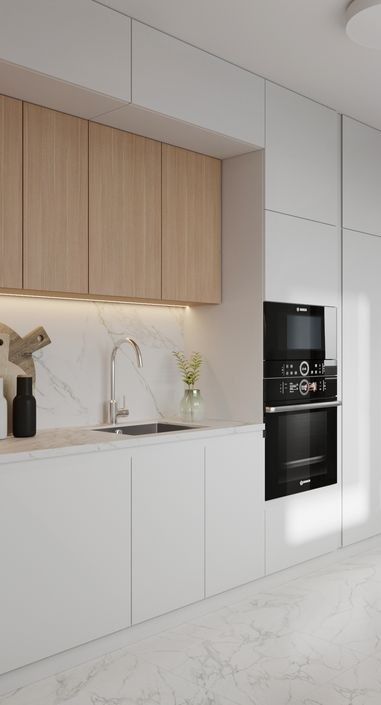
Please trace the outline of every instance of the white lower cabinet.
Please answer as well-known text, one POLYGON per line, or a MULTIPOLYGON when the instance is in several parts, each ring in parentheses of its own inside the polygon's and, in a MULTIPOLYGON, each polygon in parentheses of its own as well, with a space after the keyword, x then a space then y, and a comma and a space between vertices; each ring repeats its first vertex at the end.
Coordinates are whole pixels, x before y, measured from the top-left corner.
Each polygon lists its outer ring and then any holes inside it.
POLYGON ((138 449, 133 453, 132 480, 132 621, 135 624, 186 605, 204 598, 204 444, 197 442, 181 442, 153 446, 138 449))
POLYGON ((121 629, 130 625, 130 454, 122 450, 83 454, 0 465, 0 672, 3 673, 121 629))
POLYGON ((206 597, 210 596, 248 582, 264 575, 264 441, 261 433, 248 433, 209 441, 206 446, 206 496, 205 500, 206 534, 206 597))
POLYGON ((335 550, 341 546, 341 486, 337 484, 273 500, 266 502, 266 572, 269 574, 335 550))

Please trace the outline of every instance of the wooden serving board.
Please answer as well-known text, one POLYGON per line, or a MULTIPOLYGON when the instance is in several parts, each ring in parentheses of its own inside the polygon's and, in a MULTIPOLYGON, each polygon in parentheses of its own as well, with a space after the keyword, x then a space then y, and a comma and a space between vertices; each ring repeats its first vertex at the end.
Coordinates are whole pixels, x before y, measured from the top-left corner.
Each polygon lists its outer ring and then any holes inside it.
POLYGON ((32 357, 33 353, 51 343, 51 341, 44 328, 40 327, 32 331, 23 338, 22 338, 12 329, 4 324, 0 323, 0 377, 4 377, 4 395, 7 401, 8 407, 8 433, 12 432, 12 406, 13 400, 16 394, 17 376, 22 375, 31 376, 34 383, 36 377, 34 361, 32 357))
POLYGON ((22 338, 11 328, 0 322, 0 335, 5 334, 9 335, 9 361, 23 370, 20 374, 24 374, 33 378, 33 382, 35 382, 35 369, 34 362, 32 357, 33 353, 41 349, 52 342, 43 327, 39 327, 35 329, 22 338))
POLYGON ((12 430, 12 402, 16 392, 16 384, 17 376, 24 374, 24 371, 19 367, 9 361, 10 335, 3 332, 0 336, 0 375, 4 380, 4 395, 7 401, 8 409, 8 435, 12 430))

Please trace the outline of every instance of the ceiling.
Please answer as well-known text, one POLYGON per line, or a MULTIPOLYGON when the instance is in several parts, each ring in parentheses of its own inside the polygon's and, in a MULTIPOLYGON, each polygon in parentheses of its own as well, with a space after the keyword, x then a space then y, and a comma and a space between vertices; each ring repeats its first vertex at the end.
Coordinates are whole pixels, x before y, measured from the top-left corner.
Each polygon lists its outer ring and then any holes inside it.
POLYGON ((337 110, 381 129, 381 50, 363 48, 352 43, 346 36, 344 13, 349 0, 241 0, 97 0, 103 4, 110 6, 166 32, 312 98, 337 110))

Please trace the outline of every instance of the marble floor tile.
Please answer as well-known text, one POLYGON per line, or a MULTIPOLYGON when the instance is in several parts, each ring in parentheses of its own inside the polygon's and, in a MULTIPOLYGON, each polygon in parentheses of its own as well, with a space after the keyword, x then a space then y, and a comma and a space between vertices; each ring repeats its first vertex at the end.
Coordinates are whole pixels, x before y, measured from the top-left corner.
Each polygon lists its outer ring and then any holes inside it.
POLYGON ((261 641, 270 637, 290 633, 294 628, 294 624, 300 613, 300 602, 304 595, 296 592, 281 590, 271 592, 256 593, 251 599, 247 599, 226 607, 199 620, 192 621, 193 635, 199 638, 206 638, 215 631, 224 632, 228 635, 237 631, 251 641, 261 641))
POLYGON ((380 662, 373 658, 368 658, 360 663, 354 668, 349 670, 338 678, 323 686, 318 688, 312 693, 294 705, 380 705, 381 699, 381 666, 380 662))
POLYGON ((232 705, 231 701, 200 686, 192 684, 170 672, 148 663, 142 661, 128 651, 124 650, 115 653, 104 659, 77 667, 46 681, 19 690, 0 699, 1 705, 232 705))
POLYGON ((200 686, 211 689, 242 705, 253 703, 257 705, 287 705, 307 694, 318 685, 329 681, 357 664, 361 658, 343 647, 304 633, 293 632, 283 636, 274 636, 256 641, 239 641, 234 638, 229 640, 225 634, 202 641, 188 652, 188 659, 180 666, 174 669, 174 673, 200 686))
POLYGON ((290 582, 272 591, 272 596, 289 607, 288 629, 305 632, 347 647, 366 655, 372 655, 375 650, 381 649, 381 585, 373 579, 372 572, 363 565, 359 569, 352 565, 347 564, 333 568, 329 571, 325 570, 290 582))

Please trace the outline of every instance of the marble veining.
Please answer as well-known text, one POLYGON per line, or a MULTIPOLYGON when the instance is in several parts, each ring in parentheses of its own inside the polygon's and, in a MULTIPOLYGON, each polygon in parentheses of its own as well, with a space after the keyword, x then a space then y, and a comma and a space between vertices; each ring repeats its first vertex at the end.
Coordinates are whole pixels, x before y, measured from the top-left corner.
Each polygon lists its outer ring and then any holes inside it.
POLYGON ((326 705, 378 705, 381 701, 381 650, 378 645, 381 634, 381 549, 372 549, 319 568, 309 561, 300 577, 290 579, 286 570, 282 579, 262 590, 253 585, 246 598, 237 602, 227 592, 224 606, 210 613, 82 665, 30 686, 17 689, 0 698, 0 705, 326 705))
POLYGON ((129 336, 135 338, 142 350, 144 367, 138 370, 130 350, 124 347, 118 356, 117 369, 117 389, 121 403, 125 394, 131 420, 177 414, 182 391, 182 385, 171 351, 184 349, 184 308, 169 307, 13 297, 0 297, 0 321, 12 327, 22 335, 41 324, 46 328, 52 341, 51 345, 34 354, 36 373, 36 393, 39 429, 97 424, 107 422, 107 401, 110 397, 109 380, 110 357, 113 346, 120 337, 129 336))

